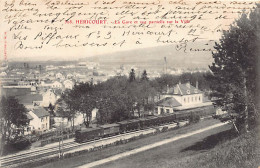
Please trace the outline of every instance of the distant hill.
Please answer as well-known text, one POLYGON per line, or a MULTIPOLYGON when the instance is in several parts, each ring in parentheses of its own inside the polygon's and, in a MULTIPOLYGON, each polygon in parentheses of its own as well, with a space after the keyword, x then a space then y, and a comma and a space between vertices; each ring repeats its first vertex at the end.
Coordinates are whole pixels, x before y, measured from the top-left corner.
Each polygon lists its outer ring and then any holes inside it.
POLYGON ((213 41, 209 44, 205 41, 196 41, 196 42, 189 44, 188 43, 187 52, 182 51, 177 51, 175 48, 176 45, 170 45, 154 47, 147 48, 143 48, 131 50, 116 52, 107 54, 97 55, 89 57, 80 56, 80 58, 76 56, 74 60, 67 60, 61 57, 59 58, 55 58, 47 60, 43 60, 43 58, 35 56, 33 59, 25 58, 10 59, 9 63, 17 64, 25 62, 30 62, 31 65, 39 64, 46 65, 56 65, 77 64, 77 62, 86 62, 91 61, 100 63, 101 66, 115 66, 117 67, 121 65, 129 65, 157 67, 162 67, 164 64, 164 57, 168 58, 167 59, 167 64, 169 68, 197 68, 195 67, 203 68, 207 68, 209 64, 213 61, 211 52, 200 51, 194 52, 188 52, 191 47, 197 49, 209 48, 213 49, 213 41))
MULTIPOLYGON (((132 50, 128 51, 124 51, 108 54, 101 55, 79 59, 79 61, 91 61, 98 62, 101 64, 118 64, 116 65, 124 64, 149 65, 153 65, 162 66, 164 63, 164 56, 165 58, 166 56, 167 60, 168 67, 179 67, 183 68, 192 67, 204 67, 202 68, 208 67, 208 65, 213 61, 212 57, 211 52, 189 52, 185 53, 184 51, 178 51, 176 50, 174 45, 171 45, 167 46, 161 46, 149 48, 145 48, 132 50)), ((204 42, 196 44, 196 46, 202 46, 204 42)))

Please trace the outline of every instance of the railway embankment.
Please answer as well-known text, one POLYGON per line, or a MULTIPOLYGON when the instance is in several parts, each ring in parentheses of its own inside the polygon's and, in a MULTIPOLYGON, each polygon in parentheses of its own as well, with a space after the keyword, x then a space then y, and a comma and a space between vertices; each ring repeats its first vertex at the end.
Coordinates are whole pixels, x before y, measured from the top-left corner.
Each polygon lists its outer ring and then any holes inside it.
POLYGON ((1 158, 1 166, 6 167, 4 166, 13 167, 18 167, 35 162, 42 163, 51 161, 56 160, 62 158, 66 158, 78 155, 84 153, 99 150, 110 146, 114 146, 120 144, 124 144, 137 139, 164 131, 169 130, 176 128, 180 126, 185 126, 188 122, 184 121, 179 124, 179 126, 175 123, 165 125, 156 127, 148 128, 148 129, 125 133, 110 137, 99 139, 85 143, 80 144, 76 143, 71 139, 66 143, 60 145, 56 143, 57 144, 50 144, 43 148, 39 148, 39 150, 36 148, 32 150, 22 152, 1 158))
MULTIPOLYGON (((115 152, 119 152, 126 147, 134 143, 135 145, 129 149, 132 149, 138 147, 161 140, 167 138, 175 136, 199 129, 218 123, 218 121, 213 119, 208 119, 200 121, 201 122, 185 126, 178 129, 174 129, 177 127, 173 124, 170 125, 167 130, 165 126, 160 127, 151 129, 145 133, 140 131, 138 132, 134 132, 135 136, 125 135, 125 138, 120 138, 116 140, 112 140, 108 138, 106 142, 102 140, 102 141, 97 140, 90 144, 85 144, 82 146, 68 150, 68 151, 64 150, 64 154, 62 159, 59 160, 58 153, 51 155, 43 157, 34 160, 25 164, 19 164, 18 168, 19 167, 33 167, 50 163, 62 162, 68 160, 86 155, 90 158, 94 156, 96 152, 101 152, 105 150, 111 149, 111 153, 107 154, 112 154, 115 152), (157 136, 149 136, 155 134, 157 136), (120 147, 120 149, 116 148, 120 147)), ((179 125, 183 125, 186 123, 182 123, 179 125)), ((86 161, 91 161, 91 159, 90 159, 86 161)), ((102 155, 105 156, 104 152, 102 155)), ((124 150, 129 150, 128 148, 124 150)), ((99 158, 101 157, 96 156, 99 158)))

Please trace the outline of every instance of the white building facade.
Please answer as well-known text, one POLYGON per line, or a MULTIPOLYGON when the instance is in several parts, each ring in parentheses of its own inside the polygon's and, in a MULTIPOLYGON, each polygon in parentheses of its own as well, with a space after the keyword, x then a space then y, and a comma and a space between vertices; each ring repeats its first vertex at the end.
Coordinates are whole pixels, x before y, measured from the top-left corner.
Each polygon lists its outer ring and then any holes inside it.
POLYGON ((198 84, 195 85, 197 85, 196 87, 192 86, 189 82, 185 84, 180 83, 171 88, 170 89, 167 85, 167 90, 160 96, 161 98, 157 105, 155 109, 155 114, 159 115, 165 113, 174 113, 174 111, 175 111, 194 108, 212 105, 212 102, 208 101, 203 101, 205 100, 203 92, 198 89, 198 84))

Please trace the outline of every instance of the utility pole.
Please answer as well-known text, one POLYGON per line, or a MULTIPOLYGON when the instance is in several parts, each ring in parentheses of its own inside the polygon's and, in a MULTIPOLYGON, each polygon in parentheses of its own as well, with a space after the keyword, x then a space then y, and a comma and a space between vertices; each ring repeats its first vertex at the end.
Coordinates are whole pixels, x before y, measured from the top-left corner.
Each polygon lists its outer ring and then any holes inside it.
POLYGON ((62 120, 62 125, 61 123, 62 127, 62 148, 61 146, 62 157, 62 159, 64 154, 63 151, 63 117, 62 120))
POLYGON ((59 139, 59 158, 63 158, 63 117, 62 119, 62 123, 61 121, 60 128, 61 126, 60 131, 61 131, 60 134, 61 137, 59 139))

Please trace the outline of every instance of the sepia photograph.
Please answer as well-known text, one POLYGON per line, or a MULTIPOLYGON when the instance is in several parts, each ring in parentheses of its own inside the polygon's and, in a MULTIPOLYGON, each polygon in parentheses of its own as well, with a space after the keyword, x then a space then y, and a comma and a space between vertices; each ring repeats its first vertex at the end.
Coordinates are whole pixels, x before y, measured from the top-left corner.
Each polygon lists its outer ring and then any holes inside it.
POLYGON ((259 121, 260 101, 259 93, 260 81, 260 0, 254 0, 0 0, 0 168, 183 168, 260 168, 260 125, 259 121))

